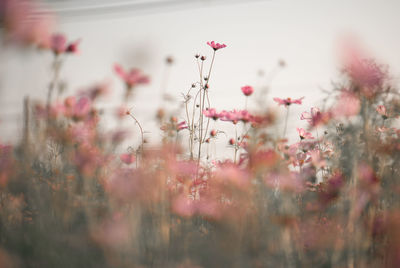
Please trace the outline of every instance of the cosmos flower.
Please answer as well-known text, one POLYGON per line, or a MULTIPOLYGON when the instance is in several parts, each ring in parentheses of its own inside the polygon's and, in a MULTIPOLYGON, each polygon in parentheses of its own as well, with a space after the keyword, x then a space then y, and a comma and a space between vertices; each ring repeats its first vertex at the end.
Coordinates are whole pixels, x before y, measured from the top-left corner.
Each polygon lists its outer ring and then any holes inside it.
POLYGON ((303 112, 301 115, 301 120, 307 120, 307 121, 310 125, 314 127, 328 122, 331 117, 330 113, 326 113, 320 112, 319 108, 313 107, 312 106, 310 114, 309 112, 303 112))
POLYGON ((220 49, 224 48, 227 46, 224 44, 216 43, 213 41, 209 42, 207 42, 207 46, 208 45, 214 49, 214 51, 216 51, 220 49))
POLYGON ((52 35, 50 41, 50 49, 53 51, 55 55, 58 55, 64 53, 74 53, 74 54, 78 52, 78 47, 80 40, 74 41, 76 42, 67 43, 67 39, 66 39, 65 35, 57 33, 52 35))
POLYGON ((211 108, 209 109, 203 110, 203 115, 207 117, 212 118, 214 120, 218 120, 216 119, 220 118, 220 114, 217 113, 215 108, 211 108))
POLYGON ((303 101, 304 97, 297 99, 285 98, 287 99, 274 98, 272 99, 280 105, 285 105, 286 107, 291 105, 292 104, 302 104, 302 99, 303 101))
POLYGON ((383 105, 379 105, 376 110, 382 117, 385 121, 389 116, 387 112, 386 107, 383 105))
POLYGON ((245 96, 250 96, 254 91, 253 87, 249 86, 243 86, 241 89, 242 91, 245 96))
POLYGON ((308 132, 302 128, 296 128, 298 133, 301 140, 306 139, 312 139, 314 138, 310 132, 308 132))
POLYGON ((126 154, 121 154, 120 156, 120 160, 124 163, 128 165, 134 162, 135 160, 135 156, 133 154, 129 153, 124 153, 126 154))
POLYGON ((130 89, 140 84, 148 84, 150 80, 149 80, 148 76, 144 75, 139 69, 132 68, 127 72, 118 64, 114 64, 114 69, 117 74, 125 83, 129 89, 130 89))

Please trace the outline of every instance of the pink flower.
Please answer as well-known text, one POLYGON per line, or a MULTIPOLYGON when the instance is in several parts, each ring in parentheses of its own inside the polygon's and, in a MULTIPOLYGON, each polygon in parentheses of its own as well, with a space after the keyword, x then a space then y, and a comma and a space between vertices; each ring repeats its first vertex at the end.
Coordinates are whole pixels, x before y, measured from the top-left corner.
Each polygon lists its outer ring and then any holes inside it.
POLYGON ((379 65, 372 59, 366 59, 354 56, 345 68, 345 70, 352 80, 355 83, 363 87, 367 87, 372 88, 381 86, 386 76, 386 71, 384 67, 379 65))
POLYGON ((382 117, 385 120, 389 117, 385 106, 383 105, 379 105, 376 110, 382 117))
POLYGON ((78 102, 74 105, 73 112, 73 116, 78 119, 85 117, 90 111, 91 109, 91 102, 89 98, 83 97, 78 100, 78 102))
POLYGON ((241 89, 242 91, 245 96, 250 96, 254 91, 253 87, 249 86, 243 86, 241 89))
POLYGON ((214 120, 218 120, 216 119, 220 118, 220 114, 217 113, 215 108, 211 108, 209 109, 203 110, 203 115, 207 117, 212 118, 214 120))
POLYGON ((185 129, 189 128, 188 127, 186 123, 186 121, 181 121, 183 122, 178 123, 177 128, 178 131, 185 129))
POLYGON ((129 153, 124 153, 126 154, 121 154, 120 156, 120 160, 124 163, 128 165, 134 162, 135 160, 135 156, 133 154, 129 153))
POLYGON ((283 105, 288 106, 292 104, 302 104, 302 100, 305 98, 304 97, 297 99, 293 99, 293 100, 290 98, 282 99, 278 98, 274 98, 272 99, 280 105, 283 105))
POLYGON ((63 53, 66 49, 66 45, 67 41, 65 36, 61 34, 53 34, 51 37, 51 48, 55 54, 59 54, 63 53))
POLYGON ((333 116, 337 118, 338 117, 348 117, 357 115, 359 112, 361 107, 359 98, 353 93, 348 90, 342 90, 342 92, 339 97, 338 101, 334 107, 330 110, 333 116))
POLYGON ((302 113, 300 119, 303 120, 307 120, 307 121, 310 125, 314 127, 328 122, 331 116, 330 117, 330 113, 324 113, 320 112, 319 108, 314 107, 312 108, 311 109, 311 113, 305 112, 302 113))
POLYGON ((234 124, 237 124, 242 118, 241 111, 234 110, 229 112, 224 110, 220 114, 220 119, 223 121, 230 121, 234 124))
POLYGON ((322 153, 319 149, 315 149, 307 152, 307 153, 311 158, 312 164, 317 168, 322 168, 326 166, 326 162, 324 157, 323 157, 322 153))
POLYGON ((114 69, 117 74, 126 84, 128 88, 132 88, 137 85, 142 84, 148 84, 150 80, 149 80, 148 76, 144 75, 140 70, 134 68, 129 71, 130 72, 125 72, 125 70, 118 64, 114 64, 114 69))
POLYGON ((62 34, 54 34, 51 36, 50 45, 50 49, 53 50, 54 54, 58 55, 64 53, 77 53, 78 51, 78 45, 80 41, 79 40, 71 43, 67 44, 67 40, 65 36, 62 34))
POLYGON ((219 49, 224 48, 227 46, 224 44, 216 43, 213 41, 209 42, 207 42, 208 45, 214 49, 214 51, 217 51, 219 49))
POLYGON ((310 132, 308 132, 302 128, 296 128, 301 140, 306 139, 312 139, 314 138, 310 132))
POLYGON ((347 39, 343 45, 343 71, 349 78, 352 83, 351 90, 361 94, 370 99, 383 90, 383 86, 388 76, 388 67, 385 65, 379 64, 365 52, 365 50, 353 39, 347 39))
POLYGON ((50 34, 54 25, 54 18, 52 14, 46 10, 36 1, 6 0, 2 0, 0 3, 0 15, 2 28, 4 31, 5 40, 24 45, 30 45, 32 44, 47 47, 50 39, 50 34))
POLYGON ((125 116, 129 114, 129 110, 124 106, 122 106, 118 107, 115 111, 115 117, 116 115, 118 119, 122 119, 125 116))
POLYGON ((90 99, 92 101, 94 101, 100 97, 103 96, 107 95, 110 91, 111 85, 110 81, 102 81, 104 82, 97 83, 85 89, 79 91, 78 95, 82 97, 86 97, 90 99))

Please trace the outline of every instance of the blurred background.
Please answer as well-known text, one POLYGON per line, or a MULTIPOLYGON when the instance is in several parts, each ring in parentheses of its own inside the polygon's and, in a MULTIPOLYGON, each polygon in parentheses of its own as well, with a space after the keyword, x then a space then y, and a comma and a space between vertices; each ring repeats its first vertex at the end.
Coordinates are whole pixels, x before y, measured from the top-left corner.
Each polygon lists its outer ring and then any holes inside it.
MULTIPOLYGON (((114 73, 113 67, 116 62, 127 68, 137 67, 150 76, 151 84, 137 88, 129 106, 142 124, 149 140, 157 140, 161 135, 155 124, 154 117, 159 106, 172 110, 177 109, 183 99, 181 93, 186 92, 199 77, 194 54, 208 55, 207 65, 213 52, 205 43, 212 40, 226 44, 227 48, 217 52, 210 85, 211 106, 220 109, 244 108, 244 98, 240 89, 244 85, 255 86, 256 92, 249 100, 248 109, 252 109, 257 101, 257 91, 268 89, 267 102, 280 112, 283 122, 284 110, 271 101, 273 97, 305 98, 302 106, 293 106, 288 129, 304 125, 299 120, 300 112, 307 110, 326 96, 320 90, 332 88, 332 83, 340 80, 340 48, 349 40, 360 45, 380 62, 390 65, 391 78, 398 81, 400 70, 400 20, 398 16, 400 0, 329 0, 325 1, 313 0, 294 1, 284 0, 142 0, 111 1, 99 0, 51 0, 39 2, 40 9, 54 13, 56 24, 55 31, 65 34, 70 41, 80 39, 79 54, 69 56, 63 66, 60 77, 66 87, 66 96, 96 83, 106 81, 111 83, 111 92, 100 104, 110 115, 121 101, 125 87, 114 73), (172 97, 173 101, 163 99, 164 92, 172 97), (166 64, 167 57, 173 60, 171 65, 166 64), (285 66, 277 71, 279 62, 285 66)), ((39 99, 45 102, 48 87, 51 77, 51 63, 54 56, 48 51, 40 51, 33 49, 20 49, 2 42, 0 53, 0 137, 3 142, 15 142, 20 136, 22 125, 23 96, 29 96, 31 100, 39 99)), ((105 120, 104 127, 112 127, 112 120, 105 120)))

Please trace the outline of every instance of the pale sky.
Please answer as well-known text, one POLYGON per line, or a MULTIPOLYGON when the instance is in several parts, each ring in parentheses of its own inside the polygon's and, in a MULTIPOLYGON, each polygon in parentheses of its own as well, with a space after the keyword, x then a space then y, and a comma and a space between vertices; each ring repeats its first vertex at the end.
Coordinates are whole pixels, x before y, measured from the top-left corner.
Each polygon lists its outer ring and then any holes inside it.
MULTIPOLYGON (((62 72, 62 78, 67 80, 69 93, 105 79, 113 81, 113 93, 102 103, 106 106, 115 106, 123 91, 123 86, 111 68, 116 61, 126 67, 138 67, 151 77, 151 85, 137 88, 136 97, 131 105, 147 131, 154 131, 153 116, 161 101, 161 84, 164 76, 166 55, 175 58, 168 80, 168 93, 180 100, 180 93, 186 91, 191 84, 197 81, 198 73, 194 57, 196 53, 207 55, 210 59, 213 50, 206 45, 207 41, 215 40, 226 44, 227 48, 218 51, 212 75, 210 93, 212 105, 218 109, 243 108, 244 99, 239 87, 246 85, 261 86, 265 82, 258 76, 260 69, 267 73, 275 67, 280 58, 288 64, 273 80, 268 97, 268 104, 277 107, 272 101, 272 97, 295 98, 305 96, 304 104, 292 109, 289 129, 304 125, 299 120, 300 113, 312 107, 322 98, 320 88, 331 89, 331 81, 339 81, 340 60, 338 60, 340 41, 346 36, 352 35, 381 62, 389 64, 392 76, 397 79, 400 73, 400 21, 399 16, 400 0, 291 0, 272 0, 266 1, 225 5, 197 5, 177 10, 172 9, 97 16, 82 17, 60 16, 59 29, 71 39, 81 39, 80 55, 68 57, 62 72)), ((51 54, 3 49, 0 53, 2 60, 0 64, 0 140, 5 141, 15 140, 15 133, 21 126, 22 97, 26 95, 45 100, 50 70, 51 54)), ((254 97, 248 101, 250 108, 254 97)), ((283 119, 285 109, 280 109, 283 119)))

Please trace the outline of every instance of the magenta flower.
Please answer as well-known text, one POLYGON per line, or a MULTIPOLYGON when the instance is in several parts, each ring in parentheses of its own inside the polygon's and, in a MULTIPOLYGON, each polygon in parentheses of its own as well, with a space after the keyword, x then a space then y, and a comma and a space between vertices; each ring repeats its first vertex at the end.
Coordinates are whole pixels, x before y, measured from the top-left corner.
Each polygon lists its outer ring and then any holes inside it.
POLYGON ((274 98, 272 99, 280 105, 285 105, 286 107, 292 104, 302 104, 302 99, 303 101, 304 97, 297 99, 285 98, 287 99, 274 98))
POLYGON ((224 44, 216 43, 213 41, 209 42, 207 42, 208 45, 214 49, 214 51, 216 51, 220 49, 224 48, 227 46, 224 44))
POLYGON ((253 87, 249 86, 243 86, 241 89, 242 91, 245 96, 250 96, 254 91, 253 87))
POLYGON ((125 83, 129 89, 130 89, 137 85, 142 84, 148 84, 150 80, 149 80, 148 76, 144 75, 139 69, 132 68, 129 72, 125 72, 125 70, 118 64, 114 64, 114 69, 117 74, 125 83))
POLYGON ((297 128, 297 131, 299 135, 301 140, 306 139, 312 139, 314 138, 310 132, 308 132, 302 128, 297 128))

